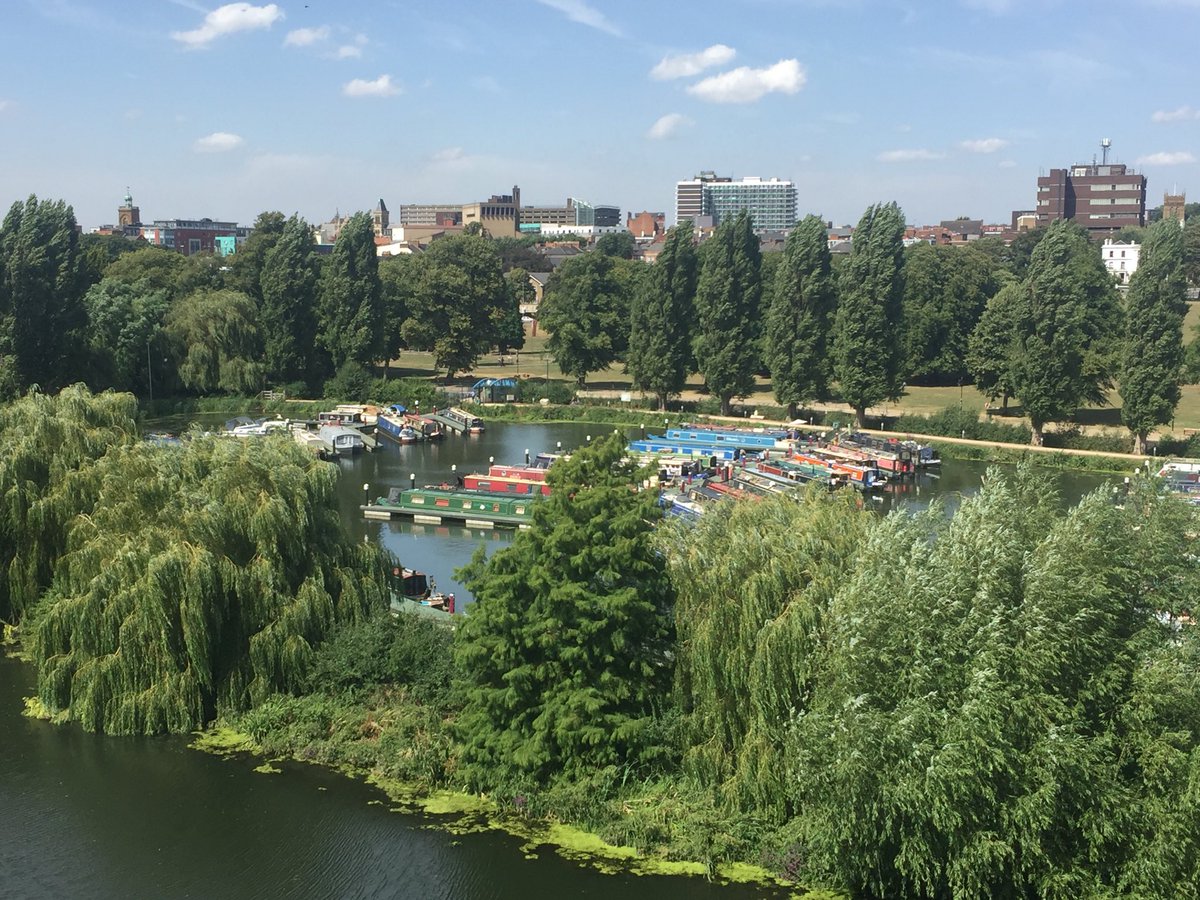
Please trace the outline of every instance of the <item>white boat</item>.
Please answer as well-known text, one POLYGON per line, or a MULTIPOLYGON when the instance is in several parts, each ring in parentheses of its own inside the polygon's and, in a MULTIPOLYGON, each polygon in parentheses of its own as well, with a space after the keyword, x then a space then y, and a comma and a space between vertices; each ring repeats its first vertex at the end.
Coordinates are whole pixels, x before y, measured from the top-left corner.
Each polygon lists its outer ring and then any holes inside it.
POLYGON ((339 425, 321 425, 318 432, 321 439, 332 448, 332 452, 337 456, 352 455, 361 452, 365 446, 364 437, 362 433, 351 427, 339 425))

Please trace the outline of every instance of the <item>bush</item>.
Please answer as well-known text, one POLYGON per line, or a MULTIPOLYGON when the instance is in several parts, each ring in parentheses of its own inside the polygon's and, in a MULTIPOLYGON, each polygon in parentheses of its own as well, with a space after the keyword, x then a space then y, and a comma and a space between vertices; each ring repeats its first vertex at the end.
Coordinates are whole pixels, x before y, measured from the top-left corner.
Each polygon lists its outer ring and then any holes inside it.
POLYGON ((373 380, 371 373, 362 365, 353 361, 349 361, 341 366, 333 377, 327 380, 324 385, 323 392, 326 398, 333 398, 356 402, 365 402, 372 388, 373 380))
POLYGON ((371 401, 381 405, 401 404, 410 409, 419 409, 432 410, 450 404, 444 392, 440 390, 429 380, 412 378, 390 379, 379 378, 372 382, 367 395, 371 401))
POLYGON ((1084 435, 1076 425, 1071 425, 1052 432, 1046 432, 1044 439, 1045 446, 1066 449, 1090 450, 1111 453, 1131 453, 1133 449, 1133 438, 1127 433, 1108 433, 1096 435, 1084 435))
POLYGON ((893 429, 900 432, 935 435, 1005 443, 1028 444, 1031 438, 1031 431, 1023 426, 990 420, 981 421, 974 411, 958 406, 949 406, 931 416, 911 414, 902 415, 895 420, 893 429))
POLYGON ((548 399, 551 404, 566 405, 572 403, 576 397, 574 389, 568 384, 560 381, 524 381, 521 386, 521 396, 524 403, 536 403, 543 399, 548 399))

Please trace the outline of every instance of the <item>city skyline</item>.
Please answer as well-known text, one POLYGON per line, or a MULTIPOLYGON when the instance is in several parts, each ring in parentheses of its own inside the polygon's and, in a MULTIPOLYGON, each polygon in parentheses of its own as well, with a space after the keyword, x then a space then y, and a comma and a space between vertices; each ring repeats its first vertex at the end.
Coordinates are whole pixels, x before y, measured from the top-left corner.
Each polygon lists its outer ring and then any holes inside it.
POLYGON ((1112 158, 1148 176, 1148 206, 1158 205, 1164 192, 1200 184, 1200 100, 1189 52, 1200 32, 1200 2, 1160 0, 1089 6, 1026 0, 954 0, 937 8, 899 2, 768 0, 691 4, 688 13, 620 0, 518 0, 428 8, 402 3, 232 3, 221 6, 171 0, 111 6, 88 0, 25 0, 10 12, 0 44, 0 201, 7 206, 31 193, 68 201, 85 229, 112 222, 128 185, 144 219, 207 217, 250 223, 264 209, 298 212, 313 223, 376 204, 471 203, 520 184, 525 204, 561 204, 569 196, 620 206, 623 211, 662 210, 673 219, 675 183, 708 169, 727 176, 778 177, 796 182, 799 212, 851 224, 871 202, 897 200, 913 224, 963 215, 1004 222, 1012 209, 1033 209, 1039 173, 1092 160, 1102 137, 1113 140, 1112 158))

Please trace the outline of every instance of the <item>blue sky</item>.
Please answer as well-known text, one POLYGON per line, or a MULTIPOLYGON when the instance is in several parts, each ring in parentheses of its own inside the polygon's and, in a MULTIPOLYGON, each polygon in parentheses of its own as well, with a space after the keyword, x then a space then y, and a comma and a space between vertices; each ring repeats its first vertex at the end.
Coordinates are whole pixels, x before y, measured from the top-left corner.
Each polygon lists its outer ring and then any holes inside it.
POLYGON ((874 200, 897 200, 915 225, 963 214, 1006 222, 1011 209, 1033 206, 1038 171, 1089 160, 1103 137, 1112 139, 1114 157, 1147 173, 1151 206, 1176 184, 1200 201, 1200 0, 941 0, 688 0, 674 3, 625 0, 321 0, 216 4, 180 0, 7 0, 0 40, 0 204, 35 194, 70 201, 85 229, 111 221, 128 184, 145 219, 205 216, 249 222, 264 208, 299 213, 314 222, 376 203, 468 202, 521 185, 524 203, 561 203, 568 196, 673 214, 673 184, 702 170, 795 179, 802 211, 850 223, 874 200))

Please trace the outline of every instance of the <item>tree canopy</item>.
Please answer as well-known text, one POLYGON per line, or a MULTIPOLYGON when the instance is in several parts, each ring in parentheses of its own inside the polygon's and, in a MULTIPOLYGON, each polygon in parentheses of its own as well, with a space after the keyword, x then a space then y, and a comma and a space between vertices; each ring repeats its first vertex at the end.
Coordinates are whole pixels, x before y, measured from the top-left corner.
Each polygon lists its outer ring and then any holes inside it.
POLYGON ((818 216, 811 215, 804 218, 790 234, 776 272, 765 317, 764 334, 764 357, 769 370, 776 399, 788 406, 789 417, 794 418, 799 404, 811 400, 822 399, 827 395, 830 376, 829 353, 829 337, 837 300, 825 224, 818 216))
POLYGON ((617 262, 611 257, 598 253, 588 253, 569 258, 551 277, 539 308, 539 324, 551 334, 546 345, 563 373, 575 378, 579 386, 584 383, 588 374, 605 368, 617 359, 627 346, 630 297, 617 272, 617 262))
POLYGON ((317 315, 318 327, 318 342, 329 354, 335 368, 351 360, 365 366, 375 363, 383 355, 385 315, 378 276, 378 261, 374 239, 374 226, 369 212, 357 212, 349 218, 340 231, 333 250, 323 268, 319 286, 317 315))
POLYGON ((665 561, 653 545, 650 532, 657 517, 653 493, 630 490, 639 473, 625 457, 625 439, 615 434, 556 463, 547 476, 553 492, 535 504, 530 529, 519 532, 511 544, 485 559, 481 550, 463 574, 475 599, 456 640, 456 659, 463 683, 465 707, 458 721, 465 779, 478 790, 544 783, 557 775, 579 775, 607 766, 648 765, 662 749, 654 743, 654 713, 669 688, 670 589, 665 561))
POLYGON ((855 230, 851 253, 840 274, 838 307, 835 319, 833 349, 835 375, 841 397, 854 409, 860 426, 864 424, 866 408, 884 400, 898 397, 901 389, 903 356, 902 305, 904 292, 903 249, 904 217, 895 202, 871 206, 864 214, 855 230))
POLYGON ((761 321, 761 256, 758 237, 754 234, 749 213, 743 210, 734 218, 720 224, 712 237, 703 245, 696 297, 697 327, 694 331, 694 353, 697 366, 709 390, 720 399, 722 415, 731 414, 733 398, 747 395, 754 388, 754 376, 759 364, 758 338, 761 321))
POLYGON ((259 294, 261 301, 258 317, 264 350, 263 359, 266 377, 274 384, 311 381, 322 367, 317 365, 316 338, 317 327, 318 269, 311 229, 308 223, 298 216, 292 216, 283 225, 266 250, 261 264, 259 294))

